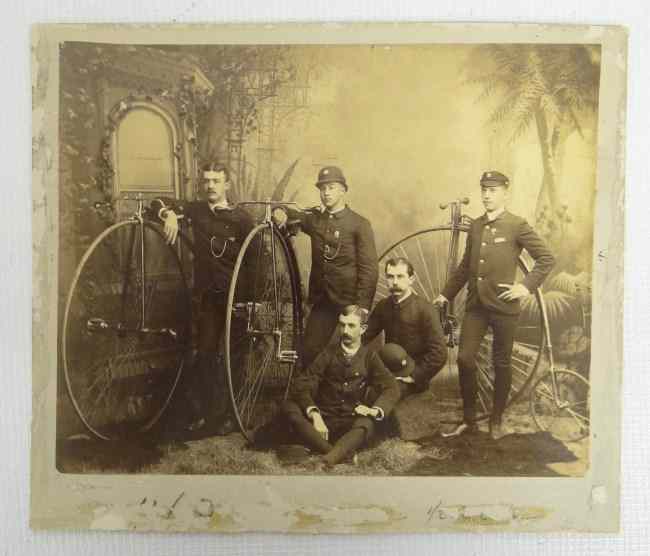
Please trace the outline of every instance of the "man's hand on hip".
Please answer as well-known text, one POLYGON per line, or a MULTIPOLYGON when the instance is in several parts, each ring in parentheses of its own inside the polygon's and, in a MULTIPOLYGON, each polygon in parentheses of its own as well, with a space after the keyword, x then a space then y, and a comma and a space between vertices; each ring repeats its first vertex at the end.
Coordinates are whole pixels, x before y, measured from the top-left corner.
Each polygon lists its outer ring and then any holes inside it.
POLYGON ((530 292, 527 287, 520 283, 515 284, 501 283, 497 285, 500 288, 504 288, 504 291, 498 295, 498 298, 504 301, 513 301, 529 296, 530 292))

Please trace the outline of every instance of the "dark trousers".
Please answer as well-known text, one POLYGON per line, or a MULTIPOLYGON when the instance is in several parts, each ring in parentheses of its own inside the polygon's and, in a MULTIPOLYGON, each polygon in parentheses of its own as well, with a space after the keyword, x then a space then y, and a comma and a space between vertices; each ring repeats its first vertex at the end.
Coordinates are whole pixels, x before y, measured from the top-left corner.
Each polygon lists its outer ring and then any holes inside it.
POLYGON ((315 303, 312 308, 306 323, 303 342, 303 368, 306 369, 328 344, 336 330, 341 307, 333 303, 326 298, 323 298, 315 303))
POLYGON ((323 419, 329 431, 329 439, 325 440, 316 430, 299 406, 295 402, 288 400, 282 405, 282 414, 291 426, 294 432, 304 444, 314 451, 325 455, 325 460, 332 465, 340 462, 370 440, 374 431, 374 421, 368 417, 351 415, 347 416, 339 416, 322 414, 323 419))
POLYGON ((512 377, 510 363, 515 331, 517 327, 518 315, 506 315, 490 311, 481 306, 468 309, 463 320, 461 331, 458 358, 459 379, 461 396, 463 401, 464 421, 468 423, 474 422, 476 417, 476 407, 478 387, 477 364, 476 360, 480 346, 489 326, 493 330, 492 361, 495 373, 494 394, 492 416, 493 420, 499 421, 505 409, 511 386, 512 377))
POLYGON ((436 367, 429 365, 424 365, 416 361, 416 365, 411 377, 415 380, 414 388, 415 392, 423 392, 427 390, 431 381, 443 368, 446 362, 442 366, 436 367))
POLYGON ((198 336, 197 355, 188 386, 188 400, 195 418, 210 416, 217 417, 224 415, 229 407, 229 395, 226 376, 225 363, 220 354, 220 346, 225 324, 227 293, 207 290, 201 295, 200 309, 198 317, 198 336))

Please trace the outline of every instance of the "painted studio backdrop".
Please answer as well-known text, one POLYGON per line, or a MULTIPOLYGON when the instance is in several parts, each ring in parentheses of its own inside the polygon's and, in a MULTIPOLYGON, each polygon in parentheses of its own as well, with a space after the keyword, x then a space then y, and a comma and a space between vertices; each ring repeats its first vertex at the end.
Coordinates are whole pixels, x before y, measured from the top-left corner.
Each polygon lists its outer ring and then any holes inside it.
MULTIPOLYGON (((470 202, 461 208, 471 218, 483 214, 479 182, 482 172, 496 169, 511 178, 509 209, 522 216, 546 239, 558 262, 543 288, 555 364, 589 378, 591 273, 600 65, 600 48, 585 45, 261 46, 144 46, 65 43, 60 52, 60 208, 59 289, 61 330, 66 300, 77 266, 89 246, 108 226, 134 213, 139 195, 146 200, 162 195, 184 199, 199 197, 198 167, 207 160, 220 160, 231 170, 231 201, 266 199, 293 201, 306 208, 320 203, 314 183, 320 166, 341 166, 349 183, 348 204, 371 221, 379 254, 409 234, 449 222, 450 212, 439 205, 467 196, 470 202)), ((118 462, 110 471, 171 472, 277 472, 269 460, 252 458, 213 469, 206 463, 172 467, 153 448, 136 462, 118 462)), ((86 435, 66 392, 66 379, 60 371, 56 434, 61 442, 86 435)), ((426 254, 418 251, 428 240, 404 248, 417 267, 419 293, 430 297, 439 294, 442 279, 426 254)), ((458 407, 458 386, 452 363, 434 382, 431 407, 458 407)), ((392 474, 416 468, 419 459, 394 445, 374 448, 386 452, 380 472, 392 474)), ((68 448, 59 450, 59 467, 69 471, 96 470, 94 455, 76 458, 68 448)), ((310 241, 300 234, 293 239, 305 289, 308 282, 310 241)), ((539 308, 533 299, 523 302, 522 323, 537 321, 539 308)), ((423 424, 439 420, 439 415, 428 409, 423 424)), ((529 357, 522 339, 521 358, 529 357)), ((523 415, 522 431, 531 416, 523 415)))

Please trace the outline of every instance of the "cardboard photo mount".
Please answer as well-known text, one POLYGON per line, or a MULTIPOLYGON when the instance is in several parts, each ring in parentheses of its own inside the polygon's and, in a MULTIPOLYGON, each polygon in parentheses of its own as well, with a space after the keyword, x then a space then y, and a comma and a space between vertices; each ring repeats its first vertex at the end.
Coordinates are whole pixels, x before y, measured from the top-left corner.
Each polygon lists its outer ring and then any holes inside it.
POLYGON ((340 533, 476 531, 546 532, 551 531, 614 532, 619 530, 622 348, 623 334, 624 178, 627 51, 627 31, 620 27, 517 24, 437 23, 309 24, 255 25, 36 25, 32 31, 33 151, 33 395, 31 490, 31 526, 36 529, 58 528, 236 532, 259 531, 310 533, 340 533), (67 40, 102 43, 147 44, 380 44, 384 45, 496 43, 599 44, 601 49, 596 207, 594 219, 591 384, 591 430, 589 468, 581 478, 461 477, 427 477, 251 476, 62 474, 55 466, 58 332, 59 196, 59 45, 67 40))

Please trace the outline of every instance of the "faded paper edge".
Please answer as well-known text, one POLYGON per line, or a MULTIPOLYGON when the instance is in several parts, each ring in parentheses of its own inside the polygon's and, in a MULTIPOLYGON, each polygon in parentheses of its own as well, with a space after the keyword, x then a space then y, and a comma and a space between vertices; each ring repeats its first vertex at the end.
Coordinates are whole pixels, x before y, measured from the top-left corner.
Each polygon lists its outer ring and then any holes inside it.
MULTIPOLYGON (((594 340, 603 335, 592 353, 592 372, 606 366, 602 379, 593 383, 592 409, 608 404, 607 420, 594 415, 590 470, 583 479, 492 478, 420 477, 289 477, 114 476, 64 475, 57 472, 54 465, 56 380, 57 326, 58 176, 57 106, 58 96, 57 44, 61 39, 74 40, 89 30, 88 26, 33 26, 32 46, 33 140, 33 391, 31 509, 31 526, 36 529, 89 527, 93 518, 106 509, 103 529, 131 529, 124 517, 142 498, 141 493, 152 492, 163 501, 158 507, 176 510, 189 505, 190 522, 157 529, 171 531, 277 531, 307 533, 330 532, 520 531, 584 531, 615 532, 619 529, 622 339, 622 305, 594 304, 594 340), (565 514, 566 508, 493 495, 506 484, 513 490, 524 485, 532 498, 543 499, 551 483, 580 494, 575 501, 587 519, 565 514), (218 493, 215 512, 207 520, 195 515, 196 503, 209 491, 218 493), (315 485, 333 493, 319 505, 295 492, 301 484, 308 492, 315 485), (252 502, 251 513, 238 497, 242 488, 259 489, 261 496, 252 502), (454 494, 464 487, 474 491, 474 503, 455 503, 454 494), (394 491, 413 493, 418 500, 395 500, 394 491), (369 492, 389 480, 388 497, 369 492), (457 518, 449 523, 440 517, 444 512, 457 518), (346 492, 337 493, 333 485, 344 483, 346 492), (269 513, 281 513, 280 519, 269 519, 269 513), (511 516, 503 522, 490 516, 511 516)), ((180 42, 188 43, 216 29, 230 43, 245 32, 248 39, 262 35, 267 40, 307 44, 299 41, 313 39, 314 29, 325 29, 328 43, 346 42, 353 35, 357 42, 401 42, 394 36, 401 33, 406 42, 459 42, 456 37, 471 29, 473 42, 489 42, 488 37, 498 33, 500 42, 519 42, 520 36, 533 33, 527 42, 557 42, 561 36, 568 42, 601 42, 603 49, 599 118, 598 171, 594 245, 594 300, 606 294, 621 302, 623 290, 624 189, 627 43, 627 31, 622 27, 503 24, 317 24, 206 26, 159 26, 91 25, 93 42, 126 42, 119 38, 139 33, 133 43, 149 43, 152 35, 183 33, 180 42), (500 34, 507 30, 509 41, 505 41, 500 34)), ((133 529, 151 530, 146 521, 133 529)))

